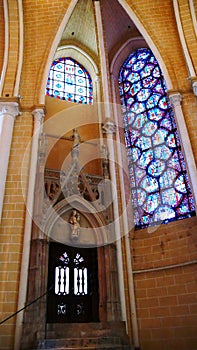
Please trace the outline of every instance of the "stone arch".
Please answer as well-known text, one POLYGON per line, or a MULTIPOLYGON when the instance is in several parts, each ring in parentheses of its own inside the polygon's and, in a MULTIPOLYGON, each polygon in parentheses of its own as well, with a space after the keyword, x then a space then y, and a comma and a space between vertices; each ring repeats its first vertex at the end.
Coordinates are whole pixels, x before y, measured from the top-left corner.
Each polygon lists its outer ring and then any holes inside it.
POLYGON ((42 229, 45 234, 50 239, 56 240, 68 245, 72 244, 69 234, 71 229, 71 225, 69 222, 69 217, 73 209, 75 209, 81 214, 83 223, 81 229, 81 237, 77 244, 84 247, 94 246, 98 247, 106 245, 110 243, 111 236, 108 231, 106 222, 103 213, 96 211, 93 205, 77 195, 73 195, 68 199, 64 199, 59 202, 54 206, 52 212, 50 209, 48 216, 45 220, 45 224, 42 229), (68 234, 65 236, 63 236, 63 231, 64 233, 66 229, 68 234))
POLYGON ((157 47, 154 43, 152 39, 143 25, 138 17, 125 0, 117 0, 127 13, 130 18, 132 19, 140 33, 141 33, 144 39, 148 46, 152 51, 154 55, 159 63, 165 79, 169 90, 170 90, 173 88, 170 76, 169 75, 167 68, 165 64, 157 47))

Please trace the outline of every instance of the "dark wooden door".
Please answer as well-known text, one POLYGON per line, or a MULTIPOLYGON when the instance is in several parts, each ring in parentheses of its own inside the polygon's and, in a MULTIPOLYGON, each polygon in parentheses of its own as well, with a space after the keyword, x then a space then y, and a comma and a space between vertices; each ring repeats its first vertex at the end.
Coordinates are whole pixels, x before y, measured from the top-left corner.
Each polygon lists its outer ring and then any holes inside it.
POLYGON ((48 288, 50 289, 47 299, 47 323, 86 322, 98 322, 98 304, 99 300, 98 287, 97 248, 82 248, 72 247, 57 243, 50 243, 49 252, 48 288))

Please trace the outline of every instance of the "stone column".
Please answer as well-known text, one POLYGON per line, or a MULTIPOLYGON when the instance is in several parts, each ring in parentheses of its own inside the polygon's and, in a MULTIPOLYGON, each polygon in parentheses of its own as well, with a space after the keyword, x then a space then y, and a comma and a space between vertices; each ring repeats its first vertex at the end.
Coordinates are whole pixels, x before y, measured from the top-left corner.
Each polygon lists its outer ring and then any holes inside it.
POLYGON ((182 145, 182 149, 184 153, 187 166, 188 170, 188 174, 190 178, 192 188, 195 201, 195 202, 197 206, 197 173, 193 152, 190 141, 185 121, 181 105, 182 97, 180 93, 178 92, 170 92, 169 90, 169 96, 170 102, 173 108, 176 119, 176 123, 179 131, 180 139, 182 145))
MULTIPOLYGON (((44 111, 41 107, 32 112, 34 119, 34 130, 32 138, 30 164, 28 189, 26 207, 26 212, 24 233, 23 248, 21 265, 20 282, 19 289, 18 310, 22 309, 25 306, 27 294, 28 276, 31 237, 33 212, 34 200, 35 182, 36 178, 37 162, 38 158, 38 149, 39 137, 42 130, 42 127, 44 115, 44 111)), ((16 323, 15 336, 15 343, 14 350, 19 350, 20 346, 23 328, 23 324, 24 310, 17 315, 16 323)))
POLYGON ((1 221, 3 204, 4 198, 5 186, 7 174, 9 160, 12 138, 13 130, 15 118, 19 114, 18 103, 16 102, 0 102, 0 170, 0 223, 1 221))

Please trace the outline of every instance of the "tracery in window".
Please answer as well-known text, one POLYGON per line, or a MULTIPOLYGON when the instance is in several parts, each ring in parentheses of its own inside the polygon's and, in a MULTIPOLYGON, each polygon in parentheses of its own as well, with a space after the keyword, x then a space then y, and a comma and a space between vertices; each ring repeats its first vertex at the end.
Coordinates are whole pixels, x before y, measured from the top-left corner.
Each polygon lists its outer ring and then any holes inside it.
POLYGON ((172 108, 168 100, 166 84, 160 68, 156 59, 149 49, 143 48, 137 50, 128 57, 121 68, 119 78, 119 85, 121 104, 125 134, 125 141, 127 150, 132 198, 134 213, 134 221, 136 229, 144 228, 152 225, 190 217, 195 215, 195 207, 181 146, 172 108))
POLYGON ((57 59, 52 62, 49 73, 47 82, 46 91, 46 95, 59 99, 83 104, 93 104, 92 90, 92 81, 90 76, 86 69, 76 61, 71 58, 62 57, 57 59))

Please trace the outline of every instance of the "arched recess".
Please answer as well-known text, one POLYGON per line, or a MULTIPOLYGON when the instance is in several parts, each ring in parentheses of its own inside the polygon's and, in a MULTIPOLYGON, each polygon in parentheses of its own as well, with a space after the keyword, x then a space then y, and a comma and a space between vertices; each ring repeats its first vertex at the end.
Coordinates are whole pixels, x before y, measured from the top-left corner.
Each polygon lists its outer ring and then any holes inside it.
MULTIPOLYGON (((99 315, 99 321, 104 321, 118 319, 120 316, 118 311, 112 316, 107 309, 107 302, 114 303, 114 309, 119 297, 117 294, 118 288, 109 285, 108 282, 110 280, 111 268, 113 269, 115 264, 112 245, 109 245, 111 236, 107 230, 107 224, 102 213, 97 212, 92 204, 76 195, 72 195, 69 200, 63 199, 54 206, 52 212, 50 210, 45 220, 45 224, 42 229, 46 236, 48 242, 59 242, 68 246, 71 246, 83 248, 97 248, 98 268, 99 307, 98 313, 99 315), (71 237, 72 226, 68 221, 74 208, 80 214, 80 229, 79 238, 74 242, 71 237)), ((49 255, 46 260, 48 261, 49 255)))
POLYGON ((73 195, 67 199, 64 199, 59 202, 51 209, 49 211, 45 219, 45 223, 42 230, 49 239, 52 239, 57 241, 61 241, 61 243, 68 244, 72 245, 73 243, 70 239, 69 235, 65 238, 63 233, 66 229, 69 234, 71 228, 71 224, 69 222, 69 216, 72 209, 75 208, 80 214, 84 218, 83 223, 81 229, 81 236, 78 241, 77 244, 84 247, 89 247, 94 246, 98 247, 106 245, 112 242, 110 239, 109 232, 107 234, 107 224, 104 217, 103 213, 96 210, 94 206, 83 198, 77 195, 73 195))
POLYGON ((125 10, 130 18, 132 19, 140 33, 142 34, 142 36, 150 49, 151 49, 154 55, 159 63, 164 76, 167 84, 168 89, 171 90, 172 88, 172 83, 169 74, 162 58, 156 46, 148 33, 144 27, 135 13, 125 0, 118 0, 118 1, 125 10))
MULTIPOLYGON (((123 128, 123 123, 121 115, 120 102, 119 88, 118 81, 119 72, 122 65, 130 54, 135 51, 139 48, 150 48, 155 56, 163 74, 167 87, 169 94, 169 99, 174 111, 176 123, 179 133, 180 140, 185 157, 185 161, 187 165, 187 168, 190 179, 194 197, 195 201, 195 205, 197 203, 196 186, 196 168, 191 145, 189 138, 185 121, 181 106, 181 102, 182 98, 179 92, 173 91, 173 86, 166 67, 164 62, 161 56, 156 51, 157 55, 154 54, 155 45, 151 45, 149 46, 145 39, 139 37, 137 38, 133 38, 129 40, 124 44, 122 46, 115 55, 112 61, 110 68, 112 86, 113 94, 113 98, 115 114, 116 121, 120 128, 123 128)), ((124 192, 124 187, 122 183, 122 189, 124 192)), ((121 155, 119 160, 121 163, 121 155)))
POLYGON ((58 48, 53 59, 54 61, 58 58, 65 57, 70 57, 72 58, 81 64, 87 70, 91 77, 93 86, 93 101, 98 100, 97 81, 98 75, 99 73, 98 68, 95 62, 94 61, 85 51, 74 45, 63 45, 65 46, 58 47, 58 48))
POLYGON ((49 244, 55 242, 60 243, 67 246, 81 248, 97 248, 99 302, 98 303, 98 322, 115 321, 121 321, 120 306, 117 276, 113 273, 117 271, 116 260, 116 251, 115 244, 111 243, 111 239, 110 234, 107 229, 107 223, 102 212, 99 213, 92 204, 77 195, 73 195, 67 199, 63 199, 49 209, 45 216, 43 225, 41 229, 43 236, 42 240, 37 238, 32 240, 31 248, 29 272, 27 302, 33 299, 37 298, 41 295, 45 295, 38 304, 25 312, 25 318, 22 341, 22 346, 27 348, 33 343, 35 334, 40 330, 44 332, 47 328, 46 312, 47 308, 47 299, 46 295, 48 280, 49 244), (80 231, 78 240, 72 239, 72 224, 68 223, 73 210, 76 210, 80 216, 80 231), (31 335, 28 328, 31 327, 31 335))
POLYGON ((53 61, 58 45, 60 42, 63 32, 68 21, 76 5, 78 0, 72 0, 66 13, 65 14, 63 19, 58 29, 53 41, 52 45, 45 63, 45 67, 44 69, 43 76, 40 88, 40 93, 38 99, 38 103, 42 105, 45 103, 45 90, 47 78, 51 63, 53 61))

